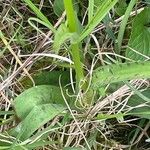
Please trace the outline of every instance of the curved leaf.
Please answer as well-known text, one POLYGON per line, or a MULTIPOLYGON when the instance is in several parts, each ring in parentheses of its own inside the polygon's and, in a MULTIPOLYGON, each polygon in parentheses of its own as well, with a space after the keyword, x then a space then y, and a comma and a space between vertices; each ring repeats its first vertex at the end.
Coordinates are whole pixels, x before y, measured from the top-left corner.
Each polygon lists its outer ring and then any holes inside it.
POLYGON ((51 24, 46 16, 39 10, 31 0, 23 0, 27 5, 28 3, 28 5, 32 10, 38 17, 39 18, 49 26, 49 27, 52 31, 53 32, 55 33, 56 30, 55 29, 52 24, 51 24))

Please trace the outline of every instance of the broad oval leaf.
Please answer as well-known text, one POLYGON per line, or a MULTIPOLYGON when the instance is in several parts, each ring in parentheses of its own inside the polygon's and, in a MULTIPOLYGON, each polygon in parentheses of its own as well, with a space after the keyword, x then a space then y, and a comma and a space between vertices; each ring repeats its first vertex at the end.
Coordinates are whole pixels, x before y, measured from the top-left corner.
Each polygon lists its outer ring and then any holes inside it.
POLYGON ((50 120, 54 118, 56 116, 62 113, 66 108, 61 105, 55 104, 41 104, 43 105, 34 106, 30 113, 27 116, 23 121, 18 124, 16 128, 11 131, 10 134, 14 136, 17 136, 17 138, 23 141, 30 137, 35 131, 50 120))
POLYGON ((64 101, 59 87, 50 85, 39 85, 41 86, 36 86, 29 89, 20 94, 14 101, 14 106, 17 117, 22 120, 25 119, 25 118, 34 107, 38 107, 39 105, 48 104, 64 104, 64 101))
POLYGON ((126 49, 126 57, 130 58, 137 61, 141 60, 145 60, 146 58, 137 53, 132 50, 133 49, 138 52, 144 55, 149 56, 150 56, 150 26, 150 8, 145 8, 142 12, 135 17, 132 27, 132 30, 130 38, 128 45, 129 48, 126 49))

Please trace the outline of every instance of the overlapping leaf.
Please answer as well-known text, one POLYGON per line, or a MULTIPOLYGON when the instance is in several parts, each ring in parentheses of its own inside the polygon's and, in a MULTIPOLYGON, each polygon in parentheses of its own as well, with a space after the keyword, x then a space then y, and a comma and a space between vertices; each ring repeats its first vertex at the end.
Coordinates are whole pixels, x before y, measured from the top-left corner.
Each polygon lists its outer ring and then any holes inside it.
POLYGON ((46 123, 50 120, 54 118, 55 116, 61 114, 64 110, 66 108, 61 105, 55 104, 41 104, 43 105, 38 105, 33 107, 33 108, 24 120, 18 124, 18 126, 10 133, 15 136, 16 136, 21 140, 25 140, 31 136, 37 129, 46 123))
POLYGON ((14 107, 16 114, 16 115, 21 121, 17 126, 9 132, 10 134, 11 135, 17 137, 17 139, 19 139, 24 140, 28 138, 40 127, 56 116, 62 113, 66 108, 64 104, 64 101, 61 92, 60 88, 56 86, 48 85, 38 85, 40 86, 36 86, 29 89, 20 94, 14 101, 14 107))
POLYGON ((132 96, 129 100, 127 105, 133 108, 130 112, 131 113, 136 116, 143 118, 150 119, 150 88, 148 89, 141 93, 148 98, 149 98, 149 103, 148 101, 144 101, 143 99, 136 95, 132 96))
MULTIPOLYGON (((31 75, 33 79, 36 86, 39 85, 50 85, 59 86, 59 77, 60 79, 61 85, 64 86, 65 86, 70 83, 69 71, 53 71, 49 72, 43 71, 45 72, 42 72, 31 75)), ((21 83, 25 88, 29 88, 32 87, 33 83, 32 82, 28 77, 24 77, 21 81, 21 83)))
POLYGON ((150 26, 149 28, 150 20, 150 8, 145 8, 141 13, 137 15, 133 23, 132 27, 132 31, 130 39, 128 45, 129 49, 128 47, 126 51, 126 56, 136 61, 143 60, 147 59, 141 55, 150 56, 150 26), (131 50, 134 49, 135 51, 131 50), (137 53, 135 52, 136 50, 137 52, 137 53), (142 54, 139 54, 140 53, 142 54))
POLYGON ((54 86, 50 85, 39 85, 41 86, 36 86, 29 89, 20 94, 14 101, 14 106, 16 113, 17 117, 21 119, 22 120, 26 118, 26 117, 32 109, 36 106, 42 105, 45 104, 64 104, 64 100, 63 100, 61 92, 59 87, 54 86))

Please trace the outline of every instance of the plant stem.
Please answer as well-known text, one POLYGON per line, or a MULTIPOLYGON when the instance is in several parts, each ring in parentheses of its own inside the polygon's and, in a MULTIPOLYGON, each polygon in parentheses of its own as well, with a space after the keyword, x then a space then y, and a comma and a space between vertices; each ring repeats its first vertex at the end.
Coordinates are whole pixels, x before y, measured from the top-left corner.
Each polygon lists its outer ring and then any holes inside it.
POLYGON ((73 44, 71 45, 72 51, 72 55, 74 63, 76 74, 76 80, 78 86, 80 82, 80 81, 84 79, 84 73, 83 66, 80 60, 80 55, 79 48, 78 44, 73 44))
POLYGON ((124 34, 128 19, 133 8, 137 1, 138 0, 131 0, 128 7, 126 11, 123 19, 121 23, 118 35, 117 39, 118 43, 116 47, 116 50, 117 54, 120 54, 121 48, 122 43, 124 34))
MULTIPOLYGON (((71 50, 72 56, 74 63, 76 74, 76 80, 77 86, 79 89, 79 85, 80 81, 84 79, 84 72, 81 60, 80 59, 80 52, 79 43, 76 43, 71 45, 71 50)), ((70 32, 76 32, 77 34, 78 30, 78 25, 76 15, 73 7, 73 3, 72 0, 64 0, 64 4, 67 16, 68 25, 70 32)))

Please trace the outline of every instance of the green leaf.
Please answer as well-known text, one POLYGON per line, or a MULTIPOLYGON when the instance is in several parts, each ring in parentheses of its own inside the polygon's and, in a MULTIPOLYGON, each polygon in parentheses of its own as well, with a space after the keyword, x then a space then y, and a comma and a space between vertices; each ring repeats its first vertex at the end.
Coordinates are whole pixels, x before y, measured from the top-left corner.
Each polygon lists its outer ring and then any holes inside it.
MULTIPOLYGON (((63 126, 61 122, 61 120, 59 123, 55 125, 51 124, 49 126, 45 127, 41 130, 36 133, 34 133, 36 134, 29 138, 30 141, 36 141, 34 142, 41 140, 46 140, 48 136, 52 133, 56 131, 57 132, 59 128, 60 130, 63 126)), ((59 142, 54 140, 52 141, 50 141, 56 144, 57 143, 59 142)), ((63 115, 63 116, 64 117, 66 114, 63 115)))
POLYGON ((43 32, 33 23, 34 21, 42 25, 43 25, 53 31, 53 27, 48 24, 48 23, 44 21, 34 17, 30 17, 28 20, 28 22, 34 29, 43 34, 43 32))
POLYGON ((34 2, 33 4, 31 0, 23 0, 27 5, 28 3, 28 5, 32 10, 38 17, 39 18, 49 26, 49 28, 53 31, 51 32, 55 32, 56 31, 52 24, 50 22, 44 14, 34 5, 34 2))
MULTIPOLYGON (((64 7, 64 3, 63 0, 54 0, 53 9, 55 14, 59 17, 61 16, 65 9, 64 7)), ((76 11, 77 13, 79 10, 78 2, 75 0, 73 0, 74 8, 76 11)))
POLYGON ((3 115, 14 115, 14 111, 0 111, 0 116, 3 115))
POLYGON ((109 37, 110 38, 115 42, 116 40, 116 38, 111 26, 110 27, 110 23, 113 23, 113 21, 111 17, 107 14, 104 18, 103 21, 103 22, 106 28, 106 30, 105 30, 109 37))
POLYGON ((58 53, 59 50, 62 44, 67 40, 71 41, 72 44, 75 38, 76 40, 77 38, 77 34, 75 33, 71 33, 68 28, 67 28, 65 24, 61 24, 55 34, 54 40, 54 44, 53 47, 56 53, 58 53))
POLYGON ((64 10, 64 5, 63 0, 55 0, 53 6, 54 13, 58 16, 61 16, 64 10))
POLYGON ((127 8, 127 4, 125 0, 119 0, 116 7, 115 8, 116 13, 120 16, 124 15, 125 12, 127 8))
POLYGON ((11 135, 16 136, 17 136, 17 138, 23 141, 30 137, 37 129, 46 123, 50 120, 54 118, 56 116, 61 114, 66 108, 61 105, 55 104, 41 104, 43 105, 38 105, 34 106, 30 113, 27 116, 22 122, 18 124, 16 128, 10 132, 11 135))
POLYGON ((150 0, 145 0, 146 3, 150 4, 150 0))
POLYGON ((95 89, 99 89, 98 88, 111 83, 115 83, 123 81, 131 80, 136 79, 149 78, 150 76, 150 61, 145 61, 147 62, 138 62, 131 63, 113 64, 104 66, 100 67, 99 67, 93 71, 93 75, 92 82, 91 86, 95 89))
POLYGON ((53 144, 55 144, 55 142, 51 141, 45 141, 47 140, 40 141, 42 140, 35 142, 31 144, 26 145, 26 148, 31 149, 35 148, 33 149, 38 148, 48 145, 53 144))
POLYGON ((96 8, 100 5, 102 4, 103 0, 94 0, 94 4, 96 8))
POLYGON ((101 20, 102 22, 102 20, 110 10, 117 2, 119 0, 103 0, 103 1, 99 7, 98 7, 96 12, 92 19, 90 21, 81 34, 80 37, 77 41, 78 42, 82 41, 85 37, 89 35, 100 22, 101 20))
POLYGON ((143 99, 136 95, 132 96, 129 100, 127 105, 133 108, 129 113, 131 113, 136 116, 143 118, 150 119, 150 88, 141 93, 146 97, 149 98, 149 102, 147 102, 145 106, 142 106, 144 103, 145 105, 146 100, 145 102, 143 99), (138 106, 142 105, 141 106, 142 107, 138 107, 138 106))
POLYGON ((149 56, 150 56, 150 29, 149 25, 150 21, 150 8, 145 8, 142 12, 135 17, 132 27, 132 30, 130 38, 128 45, 129 48, 127 48, 126 53, 126 57, 130 58, 137 61, 141 60, 145 60, 146 58, 137 53, 131 50, 134 49, 136 51, 144 55, 149 56), (131 47, 132 49, 130 49, 131 47))
POLYGON ((39 105, 48 104, 64 104, 64 101, 59 87, 50 85, 39 85, 41 86, 36 86, 29 89, 20 94, 14 101, 14 106, 16 113, 17 117, 22 120, 26 118, 26 117, 29 113, 35 106, 38 107, 39 105))
POLYGON ((98 120, 105 120, 115 118, 121 118, 125 116, 125 114, 121 113, 117 113, 119 114, 98 114, 97 117, 98 120))
POLYGON ((66 147, 62 149, 65 150, 86 150, 83 148, 76 148, 70 147, 66 147))
MULTIPOLYGON (((7 149, 11 150, 9 149, 14 150, 27 150, 25 149, 30 150, 32 150, 36 148, 40 148, 44 146, 57 143, 57 142, 50 141, 44 140, 39 140, 33 143, 28 143, 30 144, 26 143, 22 144, 23 143, 16 143, 12 148, 12 143, 10 142, 11 143, 2 142, 0 141, 0 150, 3 149, 4 150, 5 149, 9 150, 7 149)), ((0 140, 5 141, 7 139, 3 138, 0 137, 1 139, 0 140)), ((9 136, 8 138, 10 138, 9 136)))
POLYGON ((0 136, 0 150, 2 149, 6 149, 9 148, 9 147, 11 143, 11 141, 8 141, 10 140, 2 136, 0 136))
POLYGON ((94 7, 95 1, 94 0, 90 0, 88 3, 88 21, 89 23, 92 19, 94 12, 94 7))
MULTIPOLYGON (((31 75, 34 81, 35 85, 52 85, 59 86, 59 79, 60 77, 61 85, 64 86, 65 86, 70 83, 70 76, 69 71, 52 71, 50 72, 42 72, 31 75)), ((26 77, 21 80, 21 84, 26 88, 32 87, 33 84, 31 80, 27 77, 26 77)))

